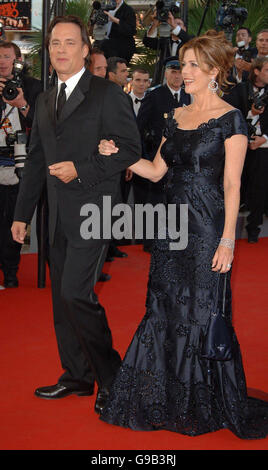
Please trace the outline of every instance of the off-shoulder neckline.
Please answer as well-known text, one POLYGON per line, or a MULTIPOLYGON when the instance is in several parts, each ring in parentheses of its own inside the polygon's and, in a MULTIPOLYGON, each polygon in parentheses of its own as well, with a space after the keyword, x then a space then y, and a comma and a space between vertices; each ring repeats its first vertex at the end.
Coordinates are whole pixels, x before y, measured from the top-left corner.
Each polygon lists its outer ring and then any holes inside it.
POLYGON ((207 121, 200 124, 196 128, 192 129, 185 129, 178 127, 179 123, 175 118, 173 113, 172 119, 175 121, 177 125, 177 129, 183 131, 194 131, 199 130, 202 128, 204 128, 221 119, 227 115, 234 112, 239 111, 237 108, 235 108, 228 111, 217 118, 212 118, 207 121))

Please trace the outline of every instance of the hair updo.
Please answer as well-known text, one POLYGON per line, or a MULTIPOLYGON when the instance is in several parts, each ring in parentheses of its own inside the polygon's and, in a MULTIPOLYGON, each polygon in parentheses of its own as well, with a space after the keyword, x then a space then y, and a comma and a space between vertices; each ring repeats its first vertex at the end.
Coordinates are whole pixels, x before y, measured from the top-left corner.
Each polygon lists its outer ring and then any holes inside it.
POLYGON ((218 69, 218 73, 216 78, 220 88, 228 87, 228 76, 234 63, 234 56, 235 54, 233 45, 227 39, 223 31, 219 32, 214 30, 210 30, 202 35, 192 39, 182 46, 179 53, 180 62, 182 62, 186 51, 191 49, 194 51, 198 64, 203 71, 208 71, 214 68, 214 67, 218 69))

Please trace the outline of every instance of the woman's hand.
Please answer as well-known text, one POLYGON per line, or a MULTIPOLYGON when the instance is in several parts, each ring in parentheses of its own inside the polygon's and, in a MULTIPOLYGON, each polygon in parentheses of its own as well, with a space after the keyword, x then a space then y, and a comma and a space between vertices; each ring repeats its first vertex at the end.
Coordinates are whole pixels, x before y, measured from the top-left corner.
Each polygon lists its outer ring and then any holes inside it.
POLYGON ((212 262, 212 271, 217 271, 221 273, 225 273, 229 271, 231 268, 231 264, 233 260, 233 249, 220 245, 217 249, 214 255, 212 262))
POLYGON ((249 148, 252 150, 255 150, 260 147, 260 146, 266 142, 266 138, 262 136, 253 136, 252 135, 251 140, 249 144, 249 148))
POLYGON ((115 146, 115 144, 113 140, 110 140, 102 139, 99 144, 98 147, 99 153, 102 155, 109 156, 113 154, 118 152, 119 148, 115 146))

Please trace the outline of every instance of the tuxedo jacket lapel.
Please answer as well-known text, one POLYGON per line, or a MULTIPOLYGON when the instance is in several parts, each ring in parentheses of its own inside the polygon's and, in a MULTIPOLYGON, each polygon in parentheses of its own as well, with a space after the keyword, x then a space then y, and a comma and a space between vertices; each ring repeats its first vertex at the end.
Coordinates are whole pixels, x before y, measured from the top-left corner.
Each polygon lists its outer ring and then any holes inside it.
POLYGON ((85 98, 85 94, 89 89, 92 76, 90 72, 86 70, 80 79, 78 83, 72 92, 70 96, 64 105, 60 117, 58 121, 59 124, 68 118, 83 101, 85 98))
POLYGON ((46 99, 46 103, 49 116, 51 121, 54 126, 62 122, 68 118, 75 110, 85 98, 85 94, 89 89, 90 84, 92 76, 90 72, 86 70, 63 107, 61 115, 59 120, 57 122, 56 115, 56 104, 57 90, 57 86, 55 86, 49 91, 46 99))
POLYGON ((185 93, 184 89, 182 88, 181 87, 181 92, 180 97, 179 106, 188 105, 190 104, 190 95, 185 93))
POLYGON ((49 116, 51 121, 54 126, 56 122, 56 102, 57 90, 57 86, 55 86, 49 90, 46 98, 46 104, 49 116))

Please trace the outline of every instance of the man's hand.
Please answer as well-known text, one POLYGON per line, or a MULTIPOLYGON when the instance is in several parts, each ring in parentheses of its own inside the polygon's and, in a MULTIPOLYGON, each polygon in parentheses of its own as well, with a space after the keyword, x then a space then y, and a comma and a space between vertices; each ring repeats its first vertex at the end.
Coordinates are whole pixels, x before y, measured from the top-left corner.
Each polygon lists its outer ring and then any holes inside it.
POLYGON ((28 104, 24 96, 22 88, 17 88, 18 94, 16 98, 12 100, 8 100, 3 97, 3 101, 7 103, 12 107, 15 107, 20 108, 28 104))
POLYGON ((111 154, 116 153, 118 152, 119 148, 115 146, 115 142, 112 140, 110 140, 102 139, 99 144, 98 147, 99 153, 102 155, 110 156, 111 154))
POLYGON ((26 223, 22 222, 14 221, 12 225, 11 230, 13 238, 13 240, 21 244, 25 243, 24 242, 24 239, 26 235, 26 223))
POLYGON ((175 29, 178 25, 175 21, 175 19, 171 12, 169 12, 168 15, 168 19, 167 21, 169 25, 170 25, 172 29, 175 29))
POLYGON ((116 17, 114 17, 109 11, 105 11, 104 9, 104 13, 108 16, 109 20, 117 24, 121 23, 120 22, 120 19, 116 17))
POLYGON ((183 20, 180 18, 176 18, 176 20, 170 11, 168 14, 168 19, 167 21, 170 26, 171 26, 172 30, 179 26, 182 28, 180 29, 186 30, 183 20))
POLYGON ((132 179, 133 175, 132 169, 131 171, 128 167, 126 170, 125 177, 125 181, 130 181, 132 179))
POLYGON ((249 71, 251 67, 251 63, 248 62, 240 58, 239 58, 235 60, 235 65, 237 69, 237 70, 242 71, 249 71))
POLYGON ((249 148, 252 150, 256 150, 259 147, 264 143, 266 142, 266 141, 265 137, 259 136, 252 136, 251 139, 252 140, 249 144, 249 148))
POLYGON ((255 104, 252 104, 251 111, 254 116, 257 115, 262 114, 264 111, 265 107, 259 108, 261 109, 256 109, 254 105, 255 104))
POLYGON ((50 171, 50 175, 55 176, 63 182, 68 183, 74 179, 78 177, 78 175, 75 167, 73 162, 71 161, 65 161, 63 162, 62 162, 51 165, 48 167, 50 171))

